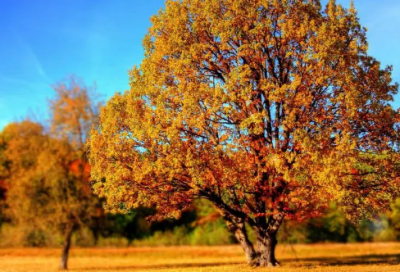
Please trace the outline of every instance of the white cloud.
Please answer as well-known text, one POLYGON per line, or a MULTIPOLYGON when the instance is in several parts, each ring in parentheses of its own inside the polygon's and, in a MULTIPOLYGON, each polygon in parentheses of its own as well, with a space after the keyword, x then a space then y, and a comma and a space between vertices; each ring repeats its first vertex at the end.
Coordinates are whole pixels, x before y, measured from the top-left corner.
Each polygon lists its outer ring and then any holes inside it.
POLYGON ((42 65, 40 60, 29 43, 20 35, 17 34, 15 35, 22 50, 22 54, 25 54, 25 59, 28 63, 29 66, 33 67, 40 76, 44 78, 48 78, 47 77, 46 73, 42 65))

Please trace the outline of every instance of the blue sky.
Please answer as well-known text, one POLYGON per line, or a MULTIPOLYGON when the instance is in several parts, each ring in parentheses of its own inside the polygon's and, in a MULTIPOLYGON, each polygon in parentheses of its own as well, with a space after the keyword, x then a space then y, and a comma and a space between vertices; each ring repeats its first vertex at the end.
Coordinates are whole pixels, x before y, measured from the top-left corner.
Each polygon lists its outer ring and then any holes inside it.
MULTIPOLYGON (((79 76, 89 85, 96 82, 98 92, 108 98, 118 91, 122 91, 128 88, 128 80, 127 71, 135 65, 139 65, 143 55, 142 40, 150 24, 149 18, 165 5, 163 0, 0 0, 0 129, 8 123, 22 118, 29 113, 34 113, 39 119, 44 118, 47 108, 47 100, 53 93, 50 85, 72 74, 79 76)), ((393 79, 400 83, 400 0, 354 0, 362 25, 368 28, 369 53, 386 65, 390 64, 394 66, 393 79)), ((347 8, 351 0, 337 0, 347 8)), ((396 96, 394 106, 400 107, 400 96, 396 96)))

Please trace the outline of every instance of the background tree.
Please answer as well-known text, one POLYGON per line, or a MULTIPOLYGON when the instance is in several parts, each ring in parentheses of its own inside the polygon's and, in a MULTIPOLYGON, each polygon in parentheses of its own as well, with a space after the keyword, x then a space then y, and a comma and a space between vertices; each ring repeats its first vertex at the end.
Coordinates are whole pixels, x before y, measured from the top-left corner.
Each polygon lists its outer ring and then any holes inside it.
POLYGON ((84 221, 89 219, 94 215, 99 212, 96 208, 99 203, 97 198, 92 197, 89 184, 90 167, 87 160, 85 148, 85 143, 91 128, 95 123, 97 117, 100 104, 95 102, 93 87, 88 87, 76 77, 72 76, 70 79, 59 83, 53 86, 56 96, 50 102, 51 119, 50 130, 53 136, 61 142, 68 143, 70 150, 63 150, 60 152, 67 152, 56 154, 56 159, 63 159, 65 154, 66 156, 74 159, 67 164, 62 161, 55 162, 55 166, 63 165, 66 175, 71 179, 65 179, 64 185, 60 187, 57 198, 63 204, 61 212, 66 219, 61 222, 60 226, 65 234, 60 265, 60 269, 67 269, 67 263, 72 234, 73 230, 79 227, 84 221))
POLYGON ((336 202, 350 220, 355 222, 387 208, 388 204, 398 192, 399 179, 396 173, 397 151, 395 146, 399 114, 389 104, 397 90, 397 84, 391 84, 391 67, 381 69, 379 62, 367 54, 366 30, 360 25, 353 5, 347 10, 331 0, 323 10, 319 0, 289 0, 285 1, 265 0, 184 0, 180 1, 167 1, 165 9, 152 18, 152 26, 144 41, 145 57, 140 67, 130 71, 130 91, 115 95, 101 112, 100 125, 92 131, 90 158, 95 192, 107 198, 109 210, 129 209, 141 205, 157 207, 158 213, 153 219, 171 216, 176 217, 190 206, 195 198, 206 198, 217 208, 244 249, 249 263, 262 266, 278 266, 275 256, 276 234, 284 219, 301 220, 319 215, 328 208, 330 201, 336 202), (254 229, 257 246, 256 250, 248 238, 245 222, 254 229))
POLYGON ((3 148, 2 157, 2 166, 1 175, 7 189, 5 201, 5 216, 15 225, 20 226, 24 231, 25 240, 29 241, 34 245, 41 245, 41 235, 45 225, 47 217, 36 220, 38 214, 43 215, 43 204, 48 202, 47 194, 41 193, 46 191, 45 186, 40 176, 36 174, 38 166, 38 154, 48 147, 48 137, 45 133, 44 128, 39 124, 27 120, 19 123, 13 123, 6 126, 0 135, 0 144, 3 148))
POLYGON ((400 239, 400 198, 397 198, 391 205, 391 210, 387 212, 386 216, 382 216, 382 217, 379 223, 384 227, 378 235, 378 238, 380 238, 383 240, 392 240, 399 241, 400 239), (387 222, 384 221, 386 220, 387 222))
POLYGON ((67 269, 67 261, 73 232, 83 226, 88 225, 93 217, 98 216, 100 207, 98 198, 92 194, 89 184, 90 167, 87 161, 85 151, 85 140, 91 125, 93 125, 96 119, 97 106, 90 96, 89 89, 72 77, 69 81, 57 84, 54 88, 57 95, 50 101, 51 119, 49 129, 45 129, 42 125, 28 121, 12 124, 6 127, 1 135, 1 145, 4 150, 3 156, 5 161, 3 171, 8 188, 6 200, 10 215, 16 225, 28 225, 34 229, 34 234, 39 235, 49 228, 59 232, 63 237, 63 244, 60 268, 67 269))

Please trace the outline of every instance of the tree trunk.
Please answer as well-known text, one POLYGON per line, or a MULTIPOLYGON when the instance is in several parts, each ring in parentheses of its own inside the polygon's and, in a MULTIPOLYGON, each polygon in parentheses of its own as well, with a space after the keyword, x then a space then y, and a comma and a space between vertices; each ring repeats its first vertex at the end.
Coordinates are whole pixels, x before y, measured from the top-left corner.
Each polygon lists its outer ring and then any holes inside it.
POLYGON ((252 266, 258 266, 258 261, 257 254, 254 249, 253 245, 249 239, 248 238, 247 233, 244 222, 241 220, 237 220, 237 222, 233 222, 232 220, 229 220, 225 217, 228 228, 228 230, 232 232, 243 249, 245 253, 247 263, 252 266))
POLYGON ((271 267, 280 266, 279 262, 276 260, 275 255, 275 251, 277 243, 276 233, 269 233, 265 231, 262 231, 256 230, 257 236, 257 242, 259 257, 258 255, 259 266, 264 267, 271 267))
POLYGON ((280 263, 276 260, 275 253, 277 242, 277 233, 284 217, 284 216, 280 214, 270 219, 270 222, 256 222, 252 221, 252 226, 255 232, 257 240, 257 250, 255 251, 252 243, 248 238, 245 226, 245 218, 235 216, 225 210, 219 209, 228 227, 228 230, 233 233, 244 250, 247 261, 251 266, 272 267, 280 266, 280 263))
POLYGON ((238 241, 242 247, 245 253, 247 263, 253 266, 258 266, 258 262, 257 255, 254 249, 253 245, 248 238, 244 223, 240 223, 240 224, 235 232, 235 236, 238 241))
POLYGON ((71 239, 73 231, 73 227, 71 227, 66 230, 66 231, 63 243, 62 252, 60 263, 60 267, 58 267, 62 270, 66 270, 68 269, 67 265, 68 259, 69 251, 71 244, 71 239))

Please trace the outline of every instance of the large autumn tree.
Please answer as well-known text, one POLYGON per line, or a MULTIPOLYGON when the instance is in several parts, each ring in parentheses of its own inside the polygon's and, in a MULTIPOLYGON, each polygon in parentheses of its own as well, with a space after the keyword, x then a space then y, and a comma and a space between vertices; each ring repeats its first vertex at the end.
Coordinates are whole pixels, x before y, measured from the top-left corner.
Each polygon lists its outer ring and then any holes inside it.
POLYGON ((90 159, 95 192, 108 198, 108 207, 114 210, 127 209, 141 205, 155 206, 159 210, 156 218, 176 216, 192 205, 194 198, 206 198, 217 208, 244 249, 248 263, 261 266, 274 266, 279 264, 275 258, 276 234, 284 219, 300 220, 318 215, 328 207, 329 201, 335 201, 352 221, 368 217, 385 208, 398 192, 399 180, 395 172, 397 152, 397 125, 400 115, 389 105, 398 89, 391 81, 391 68, 380 69, 380 62, 367 54, 366 30, 360 25, 353 5, 347 10, 331 0, 324 8, 318 0, 182 0, 166 2, 166 8, 152 18, 152 25, 144 41, 145 57, 140 67, 130 71, 130 90, 114 96, 102 111, 99 125, 93 132, 90 142, 90 159), (245 222, 255 230, 257 247, 253 246, 247 237, 245 222))

